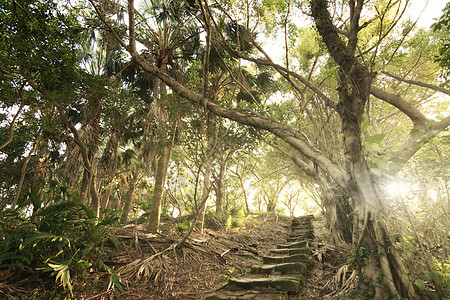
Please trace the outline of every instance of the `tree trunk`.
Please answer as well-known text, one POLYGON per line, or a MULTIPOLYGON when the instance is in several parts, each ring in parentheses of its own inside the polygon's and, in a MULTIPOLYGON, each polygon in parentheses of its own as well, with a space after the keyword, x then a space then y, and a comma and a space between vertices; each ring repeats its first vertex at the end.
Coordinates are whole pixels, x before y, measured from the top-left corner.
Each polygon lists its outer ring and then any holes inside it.
POLYGON ((206 200, 209 196, 210 191, 211 189, 210 176, 212 165, 213 158, 212 153, 208 153, 207 162, 206 160, 205 167, 203 183, 203 189, 200 203, 202 203, 202 205, 199 210, 200 210, 201 221, 200 224, 200 233, 203 234, 204 228, 204 220, 206 209, 206 200))
POLYGON ((39 141, 40 136, 40 132, 38 132, 32 148, 26 158, 22 166, 20 179, 18 184, 16 194, 12 204, 11 207, 14 210, 18 204, 19 199, 22 189, 26 173, 26 169, 29 162, 32 156, 33 151, 34 152, 39 141))
MULTIPOLYGON (((148 229, 153 232, 158 232, 160 223, 160 219, 162 199, 167 172, 170 160, 171 153, 173 145, 173 137, 171 145, 165 145, 162 147, 160 156, 158 160, 158 164, 156 173, 155 178, 155 185, 152 200, 152 207, 149 222, 148 229)), ((175 130, 172 134, 175 135, 175 130)))
MULTIPOLYGON (((340 224, 338 217, 337 208, 337 198, 335 194, 332 190, 330 186, 321 178, 320 178, 318 183, 321 190, 322 201, 325 212, 325 219, 327 224, 326 225, 330 232, 331 241, 335 244, 341 244, 345 240, 341 232, 339 224, 340 224)), ((350 234, 350 240, 347 242, 351 243, 351 231, 350 234)))
POLYGON ((409 279, 406 271, 387 233, 383 219, 383 206, 376 192, 375 183, 365 158, 361 133, 362 118, 366 104, 370 96, 371 76, 367 68, 360 63, 355 56, 359 26, 359 19, 363 4, 363 0, 359 0, 355 3, 350 1, 350 27, 347 46, 341 39, 335 27, 332 23, 326 0, 313 0, 311 4, 311 11, 317 28, 331 55, 340 68, 338 75, 339 86, 338 90, 339 98, 337 109, 341 119, 344 139, 344 157, 350 177, 348 184, 352 199, 353 206, 354 226, 353 234, 354 258, 359 271, 360 282, 367 294, 361 296, 372 296, 377 299, 400 298, 418 299, 418 295, 414 285, 409 279))
POLYGON ((88 196, 87 198, 89 187, 89 181, 90 181, 89 177, 89 173, 87 170, 83 170, 83 175, 81 184, 79 192, 79 197, 80 201, 84 204, 88 204, 88 196))
POLYGON ((102 155, 102 160, 101 158, 100 163, 103 168, 105 174, 107 178, 101 181, 101 187, 98 187, 100 191, 104 186, 105 190, 101 195, 101 206, 104 208, 108 208, 109 201, 112 189, 112 183, 115 177, 117 170, 117 166, 118 150, 119 140, 121 133, 120 131, 116 131, 110 139, 105 150, 107 154, 102 155))
POLYGON ((136 162, 136 164, 133 170, 132 175, 131 181, 128 183, 128 187, 125 193, 124 201, 124 205, 120 221, 123 225, 127 222, 129 213, 130 213, 133 204, 134 194, 135 188, 139 178, 143 157, 147 143, 147 139, 150 128, 150 124, 146 120, 145 123, 144 133, 142 138, 138 156, 136 162))
POLYGON ((30 190, 30 194, 36 199, 34 199, 32 216, 30 218, 30 222, 37 223, 39 220, 39 216, 36 215, 40 212, 43 200, 43 194, 45 182, 49 174, 47 163, 47 157, 48 141, 49 137, 44 131, 42 142, 39 147, 37 158, 38 158, 38 163, 33 176, 30 190))
POLYGON ((223 149, 220 149, 219 154, 220 152, 220 169, 215 183, 216 205, 216 213, 219 214, 222 212, 223 199, 224 195, 225 185, 224 179, 227 166, 227 157, 229 156, 224 153, 223 149))

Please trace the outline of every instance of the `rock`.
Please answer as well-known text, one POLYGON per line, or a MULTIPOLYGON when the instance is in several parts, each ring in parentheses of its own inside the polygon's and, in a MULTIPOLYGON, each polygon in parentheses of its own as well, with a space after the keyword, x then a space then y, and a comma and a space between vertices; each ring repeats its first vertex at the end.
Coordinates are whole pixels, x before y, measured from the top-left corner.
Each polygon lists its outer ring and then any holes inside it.
POLYGON ((263 257, 263 263, 266 264, 274 264, 292 262, 309 262, 311 258, 311 256, 310 255, 299 253, 301 254, 297 254, 286 256, 267 256, 263 257))
POLYGON ((267 291, 245 290, 237 290, 233 291, 221 290, 217 294, 206 297, 205 300, 245 300, 249 299, 262 300, 283 300, 287 299, 287 292, 277 291, 267 291))
POLYGON ((287 292, 294 292, 298 291, 300 284, 300 279, 295 277, 274 277, 270 276, 266 278, 246 278, 248 277, 241 278, 229 278, 229 286, 233 286, 245 289, 263 289, 271 287, 275 289, 280 290, 287 292))
POLYGON ((307 264, 303 262, 289 262, 285 263, 275 264, 253 265, 252 268, 251 272, 254 274, 271 274, 275 273, 286 274, 301 274, 306 270, 307 266, 307 264))
POLYGON ((309 248, 305 247, 300 247, 302 248, 290 248, 278 249, 274 249, 270 250, 269 255, 270 256, 289 255, 304 253, 305 254, 311 254, 311 250, 309 248))
POLYGON ((307 244, 307 242, 305 241, 301 241, 297 242, 292 242, 287 244, 283 244, 277 245, 277 249, 294 248, 301 248, 306 246, 307 244))

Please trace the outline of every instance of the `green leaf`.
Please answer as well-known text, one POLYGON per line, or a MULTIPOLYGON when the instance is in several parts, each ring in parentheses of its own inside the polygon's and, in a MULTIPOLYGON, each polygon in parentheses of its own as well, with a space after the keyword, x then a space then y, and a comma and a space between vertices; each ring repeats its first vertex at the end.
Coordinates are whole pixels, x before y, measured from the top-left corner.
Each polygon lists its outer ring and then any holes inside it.
POLYGON ((75 264, 79 267, 83 269, 86 269, 90 267, 91 265, 92 267, 92 263, 89 262, 84 260, 80 260, 75 264))
POLYGON ((367 120, 365 123, 364 121, 361 125, 361 133, 363 133, 368 129, 369 123, 367 120))
POLYGON ((376 166, 377 164, 378 169, 386 171, 387 170, 389 170, 389 160, 386 158, 381 158, 376 161, 376 166))
POLYGON ((365 150, 372 153, 373 154, 378 154, 376 153, 381 152, 381 149, 379 145, 374 143, 375 144, 370 143, 366 143, 365 146, 365 150))
POLYGON ((67 287, 72 294, 72 288, 73 288, 70 281, 70 270, 68 264, 56 264, 48 263, 49 266, 56 272, 57 272, 56 278, 56 282, 60 281, 65 289, 67 285, 67 287))
POLYGON ((384 174, 383 173, 380 169, 376 168, 371 168, 370 170, 372 171, 375 176, 380 177, 384 174))
POLYGON ((386 135, 387 134, 375 134, 377 135, 370 136, 365 139, 365 143, 367 143, 378 144, 382 142, 386 135))
POLYGON ((420 280, 422 279, 418 279, 416 280, 415 281, 416 286, 420 289, 418 290, 422 290, 421 291, 425 290, 425 286, 426 288, 424 281, 420 280))
POLYGON ((117 273, 113 272, 115 273, 111 274, 108 287, 108 291, 111 287, 113 290, 116 286, 121 292, 125 292, 125 291, 127 287, 126 284, 117 273))

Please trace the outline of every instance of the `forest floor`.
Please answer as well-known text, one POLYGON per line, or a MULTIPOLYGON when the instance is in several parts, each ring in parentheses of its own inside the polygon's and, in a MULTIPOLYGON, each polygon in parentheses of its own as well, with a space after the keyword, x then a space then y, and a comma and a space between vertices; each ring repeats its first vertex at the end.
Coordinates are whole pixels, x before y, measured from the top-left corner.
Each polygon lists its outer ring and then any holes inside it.
MULTIPOLYGON (((290 226, 290 218, 274 215, 260 215, 247 218, 242 227, 237 229, 214 229, 208 223, 203 235, 194 231, 185 246, 180 249, 174 247, 184 234, 179 225, 184 219, 163 220, 160 234, 151 233, 138 226, 133 225, 110 229, 121 243, 122 247, 106 247, 106 258, 103 262, 119 275, 122 282, 106 273, 93 268, 83 274, 73 278, 73 296, 67 293, 61 294, 62 288, 56 288, 54 277, 31 276, 23 274, 17 277, 14 284, 9 284, 10 294, 16 294, 15 299, 82 299, 86 300, 101 299, 202 299, 225 286, 230 276, 241 276, 250 270, 251 265, 256 264, 277 244, 284 243, 290 226)), ((326 243, 326 233, 320 220, 315 219, 314 223, 316 240, 310 245, 314 259, 299 294, 292 295, 292 299, 319 299, 332 298, 339 292, 347 293, 354 286, 356 274, 346 267, 346 261, 350 254, 349 248, 331 246, 326 243)))

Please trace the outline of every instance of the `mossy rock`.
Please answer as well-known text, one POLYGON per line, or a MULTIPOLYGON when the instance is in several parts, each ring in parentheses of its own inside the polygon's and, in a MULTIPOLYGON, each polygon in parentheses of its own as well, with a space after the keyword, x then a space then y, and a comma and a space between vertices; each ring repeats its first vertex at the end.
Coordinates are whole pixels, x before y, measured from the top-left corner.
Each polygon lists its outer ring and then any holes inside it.
POLYGON ((311 254, 311 250, 310 249, 306 247, 301 247, 303 248, 292 248, 274 249, 270 250, 270 251, 268 256, 276 256, 285 255, 304 254, 311 254))
POLYGON ((271 287, 275 289, 287 292, 297 292, 300 284, 300 279, 293 277, 278 277, 256 278, 250 278, 246 277, 244 278, 231 278, 229 281, 229 286, 233 286, 238 287, 242 289, 252 290, 253 289, 266 289, 271 287))
POLYGON ((283 300, 287 299, 287 292, 275 291, 268 291, 246 290, 222 290, 214 295, 209 296, 204 299, 209 300, 248 300, 252 299, 259 300, 283 300))
POLYGON ((253 265, 251 271, 252 274, 273 274, 277 273, 282 274, 289 274, 291 277, 291 274, 300 274, 306 271, 307 265, 306 263, 300 262, 287 262, 289 263, 271 264, 257 265, 253 265))
POLYGON ((301 241, 297 242, 293 242, 285 244, 281 244, 277 245, 277 249, 295 248, 301 248, 306 246, 307 244, 307 242, 305 241, 301 241))

